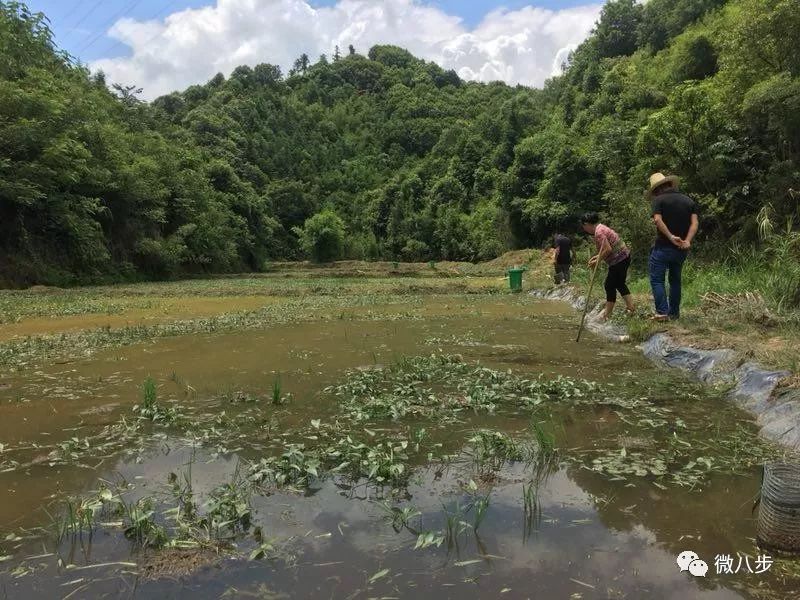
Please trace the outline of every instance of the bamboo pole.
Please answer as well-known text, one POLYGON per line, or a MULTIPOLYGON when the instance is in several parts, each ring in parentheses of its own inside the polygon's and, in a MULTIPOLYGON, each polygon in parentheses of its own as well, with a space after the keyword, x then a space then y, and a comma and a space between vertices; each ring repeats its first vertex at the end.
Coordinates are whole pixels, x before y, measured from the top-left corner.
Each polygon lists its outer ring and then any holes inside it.
POLYGON ((579 328, 576 340, 576 343, 580 341, 581 334, 583 330, 586 316, 590 302, 591 295, 600 261, 599 256, 591 276, 587 295, 585 300, 585 304, 579 328))

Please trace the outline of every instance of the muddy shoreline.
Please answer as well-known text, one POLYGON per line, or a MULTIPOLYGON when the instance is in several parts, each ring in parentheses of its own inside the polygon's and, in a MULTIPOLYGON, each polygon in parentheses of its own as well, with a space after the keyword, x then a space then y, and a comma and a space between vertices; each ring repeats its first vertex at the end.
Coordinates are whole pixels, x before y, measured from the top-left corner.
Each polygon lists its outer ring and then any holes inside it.
MULTIPOLYGON (((793 374, 789 371, 771 370, 757 363, 751 362, 732 349, 706 350, 678 344, 667 333, 657 333, 637 346, 647 358, 659 366, 682 369, 706 384, 730 386, 727 397, 755 417, 760 435, 795 451, 800 451, 800 388, 777 389, 779 381, 793 374)), ((602 310, 602 304, 598 303, 596 307, 587 313, 586 328, 596 334, 616 342, 627 342, 631 340, 624 327, 614 323, 608 324, 598 322, 595 318, 602 310)), ((570 286, 545 290, 534 290, 530 292, 532 296, 544 299, 566 302, 577 310, 583 310, 586 300, 570 286)))

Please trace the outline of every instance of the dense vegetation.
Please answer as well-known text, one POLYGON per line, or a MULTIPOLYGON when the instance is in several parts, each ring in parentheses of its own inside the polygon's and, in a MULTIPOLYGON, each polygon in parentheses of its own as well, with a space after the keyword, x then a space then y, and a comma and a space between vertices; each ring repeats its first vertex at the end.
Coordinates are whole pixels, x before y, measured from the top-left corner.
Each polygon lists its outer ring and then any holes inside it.
MULTIPOLYGON (((798 204, 791 187, 800 187, 800 0, 614 0, 606 5, 592 35, 573 54, 563 73, 538 90, 498 83, 474 84, 394 46, 374 46, 365 57, 355 51, 312 62, 304 54, 286 77, 273 65, 241 66, 232 73, 146 103, 138 100, 136 88, 116 84, 110 91, 102 73, 92 74, 56 49, 45 18, 14 2, 0 2, 0 279, 18 283, 75 281, 103 277, 164 277, 188 273, 263 269, 269 259, 296 258, 488 259, 509 248, 542 244, 556 229, 574 230, 576 213, 599 208, 642 255, 653 235, 642 193, 648 175, 655 170, 678 173, 702 206, 702 234, 717 251, 763 247, 750 257, 796 267, 798 204)), ((783 291, 797 302, 797 287, 783 291)))

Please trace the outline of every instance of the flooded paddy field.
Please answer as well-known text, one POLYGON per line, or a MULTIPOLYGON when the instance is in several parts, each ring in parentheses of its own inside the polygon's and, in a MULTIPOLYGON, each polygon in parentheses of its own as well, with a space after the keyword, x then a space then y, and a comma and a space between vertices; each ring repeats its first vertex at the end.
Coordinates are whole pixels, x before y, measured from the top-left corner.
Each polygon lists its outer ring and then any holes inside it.
POLYGON ((0 307, 0 598, 709 598, 793 598, 800 589, 799 561, 775 556, 762 573, 717 573, 715 557, 727 554, 756 570, 755 512, 762 462, 782 452, 757 438, 752 420, 724 399, 724 393, 654 368, 633 348, 589 336, 575 344, 576 315, 564 305, 506 294, 498 277, 284 277, 270 277, 6 293, 0 307), (675 557, 690 549, 709 565, 705 578, 679 571, 675 557))

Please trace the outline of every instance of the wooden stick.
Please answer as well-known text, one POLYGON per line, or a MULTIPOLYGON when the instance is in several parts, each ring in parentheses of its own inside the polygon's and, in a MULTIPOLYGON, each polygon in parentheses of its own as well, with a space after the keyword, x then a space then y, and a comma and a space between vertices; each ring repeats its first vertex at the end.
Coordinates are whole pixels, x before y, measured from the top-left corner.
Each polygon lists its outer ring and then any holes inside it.
POLYGON ((585 302, 585 304, 580 324, 576 340, 576 343, 580 341, 581 334, 584 327, 585 320, 589 305, 592 291, 600 261, 599 256, 598 259, 593 270, 588 291, 585 302))

